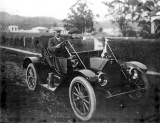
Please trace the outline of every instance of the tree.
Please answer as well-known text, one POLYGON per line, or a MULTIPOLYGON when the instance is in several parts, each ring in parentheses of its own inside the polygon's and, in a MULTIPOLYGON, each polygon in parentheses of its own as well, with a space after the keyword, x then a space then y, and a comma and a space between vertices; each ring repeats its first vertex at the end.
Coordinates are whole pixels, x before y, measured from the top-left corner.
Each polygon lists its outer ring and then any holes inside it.
POLYGON ((75 27, 83 33, 87 31, 90 32, 93 30, 93 14, 91 10, 89 9, 86 0, 84 3, 82 0, 78 0, 70 9, 71 11, 72 12, 68 14, 68 18, 63 20, 64 23, 65 21, 65 25, 64 26, 68 28, 68 29, 72 27, 75 27))
POLYGON ((144 3, 140 3, 136 10, 136 11, 138 14, 137 20, 139 21, 139 25, 143 27, 142 33, 140 34, 144 37, 148 37, 146 36, 151 34, 151 16, 156 14, 157 11, 158 13, 158 6, 159 8, 158 4, 158 0, 151 0, 149 1, 145 1, 144 3))
POLYGON ((129 25, 128 23, 131 22, 133 23, 135 20, 136 13, 135 12, 136 9, 138 4, 141 3, 137 0, 115 0, 111 2, 107 2, 107 0, 102 3, 108 8, 108 14, 106 14, 106 16, 110 16, 112 17, 111 21, 112 23, 117 25, 121 31, 124 37, 125 36, 126 36, 127 29, 129 25))
POLYGON ((99 32, 102 32, 103 30, 103 28, 101 26, 99 29, 99 32))
POLYGON ((64 23, 64 28, 66 28, 66 30, 69 30, 74 27, 70 22, 70 20, 65 19, 61 21, 65 22, 64 23))
POLYGON ((59 25, 55 22, 54 21, 53 27, 57 27, 59 25))

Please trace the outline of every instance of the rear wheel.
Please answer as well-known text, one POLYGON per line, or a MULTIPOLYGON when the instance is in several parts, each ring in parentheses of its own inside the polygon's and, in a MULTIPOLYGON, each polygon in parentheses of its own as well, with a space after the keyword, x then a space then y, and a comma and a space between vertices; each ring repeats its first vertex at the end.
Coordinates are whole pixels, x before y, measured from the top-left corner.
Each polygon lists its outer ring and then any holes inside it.
POLYGON ((80 77, 75 77, 72 81, 69 88, 69 95, 71 106, 74 112, 78 118, 84 121, 86 121, 90 119, 93 115, 96 109, 96 99, 94 91, 90 83, 84 78, 79 76, 80 77))
POLYGON ((129 97, 132 99, 137 100, 141 98, 146 97, 148 94, 149 86, 148 79, 147 79, 145 74, 142 73, 141 72, 136 80, 134 80, 134 84, 133 82, 131 86, 132 90, 139 90, 134 92, 130 93, 129 92, 129 97))
POLYGON ((26 74, 26 78, 27 84, 29 89, 33 91, 36 89, 37 85, 37 74, 34 66, 33 63, 30 63, 27 68, 26 74))

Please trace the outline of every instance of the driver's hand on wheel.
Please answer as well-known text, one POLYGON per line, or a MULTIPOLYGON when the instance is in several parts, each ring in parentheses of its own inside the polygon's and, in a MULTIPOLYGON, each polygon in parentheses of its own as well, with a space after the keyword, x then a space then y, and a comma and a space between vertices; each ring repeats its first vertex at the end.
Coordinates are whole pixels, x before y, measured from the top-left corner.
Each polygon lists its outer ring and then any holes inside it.
POLYGON ((66 42, 62 42, 61 45, 61 47, 63 47, 67 46, 67 43, 66 42))
POLYGON ((55 46, 57 47, 55 48, 60 48, 61 46, 61 44, 59 44, 55 46))
POLYGON ((56 45, 56 48, 60 48, 65 46, 63 42, 61 43, 56 45))

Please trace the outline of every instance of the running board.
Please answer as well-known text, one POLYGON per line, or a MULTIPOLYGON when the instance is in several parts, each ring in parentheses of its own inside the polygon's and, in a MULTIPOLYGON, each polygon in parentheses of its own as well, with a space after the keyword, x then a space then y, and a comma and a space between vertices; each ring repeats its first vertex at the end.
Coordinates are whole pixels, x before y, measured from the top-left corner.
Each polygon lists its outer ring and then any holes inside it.
POLYGON ((138 89, 134 90, 121 93, 113 95, 109 92, 111 91, 107 91, 107 92, 109 96, 105 97, 108 98, 110 98, 122 95, 135 92, 138 91, 144 90, 148 88, 140 88, 142 89, 138 89))
POLYGON ((53 87, 53 88, 48 86, 48 84, 39 84, 42 86, 48 89, 48 90, 55 91, 57 87, 53 87))

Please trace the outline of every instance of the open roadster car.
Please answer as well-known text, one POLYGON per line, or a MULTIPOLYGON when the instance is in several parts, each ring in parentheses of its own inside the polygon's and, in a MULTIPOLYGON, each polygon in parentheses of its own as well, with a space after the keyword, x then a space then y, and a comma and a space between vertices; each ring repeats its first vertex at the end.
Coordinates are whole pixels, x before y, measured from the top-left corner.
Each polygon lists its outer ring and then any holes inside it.
POLYGON ((112 51, 110 46, 106 41, 105 45, 104 50, 97 50, 78 52, 77 53, 69 39, 70 36, 68 36, 68 40, 63 41, 67 44, 63 47, 68 55, 67 57, 56 57, 56 60, 58 60, 58 65, 60 72, 56 68, 53 63, 54 62, 52 54, 48 50, 46 45, 42 45, 42 55, 39 57, 27 57, 24 59, 23 66, 26 70, 26 78, 27 84, 29 89, 33 91, 36 89, 38 84, 43 86, 51 91, 55 91, 56 87, 57 89, 61 83, 69 83, 69 98, 71 106, 76 116, 80 119, 86 121, 92 118, 93 115, 96 110, 96 103, 97 105, 96 96, 96 91, 103 91, 103 96, 105 95, 106 98, 109 98, 122 95, 124 94, 128 95, 133 99, 143 99, 140 97, 145 97, 149 88, 149 84, 145 74, 147 71, 147 67, 143 64, 137 61, 125 62, 122 64, 119 63, 112 51), (107 48, 111 53, 104 52, 107 48))

